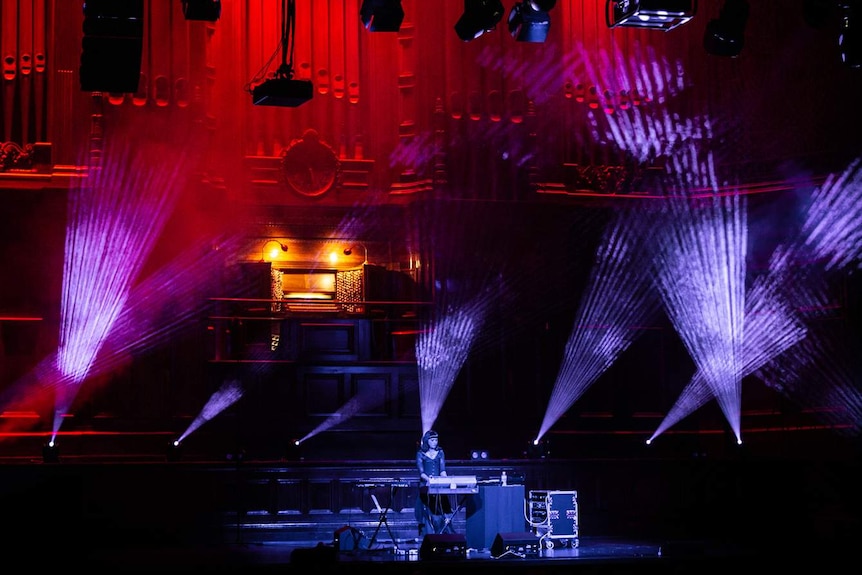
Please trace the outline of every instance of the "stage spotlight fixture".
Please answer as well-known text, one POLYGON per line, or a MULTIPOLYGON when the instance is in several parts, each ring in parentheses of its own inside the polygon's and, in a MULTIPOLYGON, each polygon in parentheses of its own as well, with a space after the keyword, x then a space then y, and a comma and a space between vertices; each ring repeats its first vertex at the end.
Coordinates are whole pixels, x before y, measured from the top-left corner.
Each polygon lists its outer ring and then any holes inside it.
POLYGON ((704 35, 704 47, 707 53, 718 56, 729 57, 736 57, 741 53, 744 43, 744 35, 749 13, 749 5, 747 0, 726 0, 720 12, 719 18, 709 20, 704 35))
POLYGON ((185 20, 214 22, 219 19, 221 11, 221 0, 182 0, 182 9, 185 20))
POLYGON ((550 17, 549 12, 554 6, 557 0, 530 1, 516 2, 509 13, 508 22, 509 32, 516 41, 543 43, 547 37, 550 25, 550 17))
POLYGON ((495 30, 496 26, 500 21, 504 13, 504 8, 501 0, 465 0, 463 13, 455 25, 455 30, 459 38, 464 41, 471 41, 481 36, 485 33, 495 30))
POLYGON ((671 30, 689 21, 695 16, 697 8, 697 0, 606 0, 606 8, 605 12, 607 27, 612 28, 619 26, 626 27, 645 28, 666 31, 671 30))
POLYGON ((253 105, 288 107, 296 107, 312 99, 313 95, 313 86, 311 81, 293 79, 294 72, 293 68, 295 20, 295 0, 286 0, 281 29, 283 33, 280 43, 282 55, 282 61, 272 78, 266 80, 256 85, 251 89, 253 105))
POLYGON ((470 453, 471 460, 486 460, 490 458, 489 452, 484 449, 473 449, 470 453))
POLYGON ((365 28, 372 32, 398 32, 403 21, 405 14, 400 0, 363 0, 360 10, 360 17, 365 28))
POLYGON ((233 462, 237 464, 244 462, 246 457, 246 453, 244 449, 240 449, 234 452, 229 452, 225 454, 225 460, 228 462, 233 462))
POLYGON ((550 446, 547 439, 542 439, 540 440, 533 440, 528 443, 525 454, 530 459, 542 458, 541 459, 547 458, 550 454, 550 446))
POLYGON ((292 461, 300 461, 304 459, 301 444, 302 443, 300 439, 293 439, 288 443, 285 454, 285 460, 292 461))
POLYGON ((253 88, 252 95, 254 105, 264 106, 297 107, 313 98, 313 87, 311 81, 305 80, 295 80, 290 77, 292 73, 288 68, 276 74, 275 78, 268 79, 253 88))
POLYGON ((166 452, 166 460, 169 462, 176 462, 181 460, 182 456, 182 443, 178 440, 173 440, 168 446, 166 452))
POLYGON ((60 456, 59 448, 53 440, 52 440, 44 444, 42 448, 42 459, 44 463, 58 463, 60 456))
POLYGON ((859 51, 862 46, 862 40, 860 40, 860 35, 858 19, 862 18, 862 4, 846 1, 842 1, 840 5, 841 13, 839 27, 840 25, 838 40, 841 62, 852 68, 858 68, 862 67, 862 52, 859 51))

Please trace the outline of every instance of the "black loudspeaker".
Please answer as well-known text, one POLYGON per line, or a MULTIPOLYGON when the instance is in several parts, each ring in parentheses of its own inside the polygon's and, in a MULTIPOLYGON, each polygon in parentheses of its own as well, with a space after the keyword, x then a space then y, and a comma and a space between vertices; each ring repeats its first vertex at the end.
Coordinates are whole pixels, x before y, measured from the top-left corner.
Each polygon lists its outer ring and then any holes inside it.
POLYGON ((529 532, 501 533, 497 534, 490 549, 492 557, 499 558, 506 554, 516 557, 531 556, 538 555, 541 547, 540 540, 535 534, 529 532))
POLYGON ((144 0, 88 0, 84 4, 83 38, 79 72, 81 90, 115 93, 132 93, 137 92, 140 79, 143 42, 144 0))
POLYGON ((421 560, 444 559, 465 559, 467 547, 466 538, 463 534, 426 534, 419 549, 419 556, 421 560))
POLYGON ((523 512, 524 508, 524 486, 481 485, 478 493, 467 499, 466 504, 466 535, 468 548, 480 550, 489 550, 496 534, 502 532, 506 533, 524 531, 527 527, 523 512))

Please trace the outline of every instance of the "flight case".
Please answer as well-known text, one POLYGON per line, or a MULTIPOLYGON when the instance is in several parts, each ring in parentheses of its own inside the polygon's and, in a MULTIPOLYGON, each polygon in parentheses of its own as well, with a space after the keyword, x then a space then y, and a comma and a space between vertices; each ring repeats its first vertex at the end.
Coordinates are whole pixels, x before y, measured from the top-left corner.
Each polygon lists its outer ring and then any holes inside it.
POLYGON ((534 533, 539 536, 545 547, 550 549, 556 546, 565 547, 578 547, 579 541, 578 510, 577 491, 561 491, 531 490, 528 497, 529 513, 529 523, 534 533))

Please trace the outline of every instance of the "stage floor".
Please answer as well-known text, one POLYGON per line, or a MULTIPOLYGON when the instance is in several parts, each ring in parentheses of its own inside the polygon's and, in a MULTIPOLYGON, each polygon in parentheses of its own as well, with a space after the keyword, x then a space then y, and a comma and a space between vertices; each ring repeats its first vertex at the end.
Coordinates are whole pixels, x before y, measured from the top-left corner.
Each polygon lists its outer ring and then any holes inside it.
MULTIPOLYGON (((344 526, 362 530, 368 539, 379 525, 376 512, 353 505, 354 482, 369 477, 402 477, 402 464, 356 462, 262 465, 233 466, 222 463, 124 462, 81 463, 64 460, 60 463, 0 463, 0 501, 4 516, 4 564, 65 571, 83 567, 87 573, 239 572, 250 574, 366 571, 372 565, 376 572, 447 575, 504 571, 532 574, 554 573, 717 575, 752 566, 777 573, 814 569, 816 573, 842 569, 845 561, 855 562, 860 531, 857 463, 794 462, 697 466, 690 462, 640 461, 558 462, 563 470, 576 465, 582 484, 601 487, 601 501, 591 498, 582 522, 577 547, 538 548, 535 554, 493 556, 489 550, 465 550, 463 555, 423 558, 421 542, 410 538, 417 532, 412 508, 399 503, 390 530, 379 531, 380 538, 354 550, 338 549, 333 538, 344 526), (645 485, 661 487, 660 481, 668 483, 659 492, 645 491, 645 485), (615 502, 617 497, 633 506, 632 513, 615 502), (281 514, 283 509, 300 509, 303 513, 281 514), (344 469, 357 476, 345 480, 344 469), (238 509, 265 511, 238 514, 238 509)), ((545 462, 531 476, 546 477, 553 462, 545 462)), ((466 529, 466 521, 455 522, 457 530, 466 529)))
POLYGON ((576 547, 541 549, 536 553, 505 553, 496 558, 489 550, 467 550, 463 555, 427 557, 423 557, 420 541, 382 541, 367 549, 340 551, 334 542, 295 542, 235 543, 211 546, 163 547, 143 547, 127 546, 102 549, 94 547, 81 553, 73 552, 59 564, 70 566, 77 560, 91 572, 132 573, 181 572, 271 572, 288 573, 368 571, 410 574, 468 572, 519 572, 531 574, 572 572, 617 574, 624 573, 725 574, 728 570, 755 566, 793 568, 808 565, 820 567, 837 566, 840 559, 834 551, 811 554, 802 549, 752 549, 715 541, 635 541, 588 537, 579 539, 576 547))

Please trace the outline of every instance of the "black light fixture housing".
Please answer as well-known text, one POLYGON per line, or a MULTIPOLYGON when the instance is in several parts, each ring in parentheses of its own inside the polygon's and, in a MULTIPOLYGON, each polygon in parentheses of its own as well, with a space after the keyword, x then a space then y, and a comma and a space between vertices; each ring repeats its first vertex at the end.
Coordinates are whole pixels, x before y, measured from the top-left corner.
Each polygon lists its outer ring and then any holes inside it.
POLYGON ((489 451, 485 449, 471 449, 470 456, 471 460, 488 460, 490 457, 489 451))
POLYGON ((695 16, 697 9, 697 0, 606 0, 606 23, 609 28, 622 27, 646 28, 655 30, 668 31, 688 22, 695 16))
POLYGON ((293 439, 287 444, 284 459, 290 461, 300 461, 304 459, 302 447, 302 441, 299 439, 293 439))
POLYGON ((725 57, 738 57, 743 48, 745 30, 749 15, 749 5, 747 0, 726 0, 720 12, 719 18, 713 19, 708 22, 704 35, 704 48, 708 54, 725 57))
POLYGON ((204 21, 215 22, 220 18, 221 10, 221 0, 181 0, 183 13, 185 20, 192 21, 204 21))
MULTIPOLYGON (((252 101, 254 105, 263 106, 297 107, 312 99, 313 95, 313 87, 311 82, 307 80, 299 80, 280 76, 265 81, 252 89, 252 101)), ((284 72, 284 74, 291 74, 291 72, 284 72)))
POLYGON ((556 4, 556 0, 534 0, 530 1, 516 2, 509 13, 508 22, 509 32, 516 41, 542 43, 546 40, 550 26, 550 12, 556 4))
POLYGON ((542 439, 529 441, 526 447, 524 454, 528 459, 544 459, 550 457, 550 446, 549 441, 545 438, 542 439))
POLYGON ((228 462, 232 462, 239 465, 245 461, 246 457, 246 453, 244 449, 240 448, 239 450, 227 452, 225 455, 225 460, 228 462))
POLYGON ((862 19, 862 4, 848 0, 841 0, 839 7, 841 11, 840 16, 838 43, 840 52, 840 56, 842 63, 851 68, 858 68, 862 67, 862 39, 860 39, 860 33, 858 20, 862 19))
POLYGON ((504 8, 501 0, 465 0, 463 13, 455 25, 455 30, 459 38, 464 41, 471 41, 486 33, 494 30, 504 14, 504 8))
POLYGON ((60 453, 59 448, 55 442, 52 440, 43 445, 42 450, 42 457, 43 463, 58 463, 60 459, 60 453))
POLYGON ((179 440, 174 440, 169 443, 166 449, 165 455, 166 461, 171 462, 177 462, 181 461, 183 452, 183 446, 179 440))
POLYGON ((313 96, 313 86, 311 81, 294 79, 293 59, 294 51, 295 15, 295 0, 286 0, 283 6, 282 19, 282 35, 280 43, 282 55, 282 62, 272 77, 254 86, 251 90, 253 105, 262 106, 297 107, 311 100, 313 96))
POLYGON ((83 33, 79 71, 80 90, 89 92, 126 93, 137 93, 140 80, 144 25, 144 0, 130 0, 119 2, 108 0, 87 0, 83 5, 83 33))
POLYGON ((405 14, 400 0, 363 0, 360 10, 360 17, 365 28, 372 32, 398 32, 404 19, 405 14))

